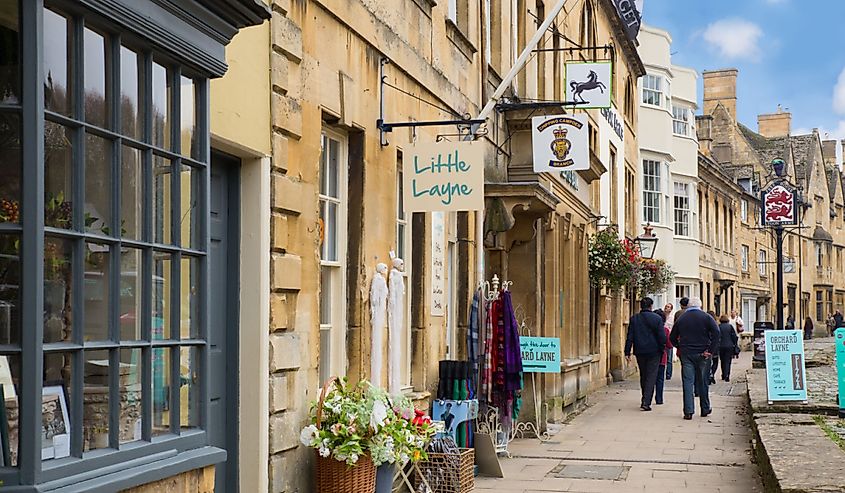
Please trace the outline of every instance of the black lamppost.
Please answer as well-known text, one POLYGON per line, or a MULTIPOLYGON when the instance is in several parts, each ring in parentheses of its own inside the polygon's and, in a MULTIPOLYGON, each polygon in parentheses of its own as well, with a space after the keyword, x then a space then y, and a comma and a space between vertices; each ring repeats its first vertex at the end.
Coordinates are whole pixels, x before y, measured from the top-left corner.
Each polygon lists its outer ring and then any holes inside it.
MULTIPOLYGON (((784 227, 782 223, 776 223, 774 227, 776 238, 776 329, 780 330, 784 329, 783 284, 783 237, 784 227)), ((777 158, 771 162, 773 172, 776 176, 775 183, 780 184, 785 183, 786 164, 783 159, 777 158)), ((792 206, 794 215, 795 199, 794 190, 792 190, 792 206)), ((764 209, 766 207, 764 202, 764 209)))

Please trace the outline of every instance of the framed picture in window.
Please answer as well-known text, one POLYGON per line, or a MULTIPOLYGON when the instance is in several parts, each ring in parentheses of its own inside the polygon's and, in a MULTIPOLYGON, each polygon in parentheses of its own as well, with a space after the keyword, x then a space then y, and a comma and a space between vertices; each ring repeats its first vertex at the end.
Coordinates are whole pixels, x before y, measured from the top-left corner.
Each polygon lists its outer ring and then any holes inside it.
POLYGON ((65 387, 61 385, 45 385, 42 390, 42 460, 67 457, 70 455, 70 435, 71 423, 69 417, 65 387))

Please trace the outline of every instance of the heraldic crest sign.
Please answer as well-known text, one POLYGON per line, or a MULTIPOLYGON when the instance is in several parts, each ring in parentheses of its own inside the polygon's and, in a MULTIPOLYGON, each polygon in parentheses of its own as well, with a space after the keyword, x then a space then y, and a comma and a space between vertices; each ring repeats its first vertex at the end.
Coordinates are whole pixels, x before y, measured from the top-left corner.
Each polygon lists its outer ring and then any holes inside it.
POLYGON ((582 115, 555 115, 536 117, 532 118, 532 139, 534 172, 554 172, 568 170, 580 170, 589 169, 589 147, 586 117, 582 115))

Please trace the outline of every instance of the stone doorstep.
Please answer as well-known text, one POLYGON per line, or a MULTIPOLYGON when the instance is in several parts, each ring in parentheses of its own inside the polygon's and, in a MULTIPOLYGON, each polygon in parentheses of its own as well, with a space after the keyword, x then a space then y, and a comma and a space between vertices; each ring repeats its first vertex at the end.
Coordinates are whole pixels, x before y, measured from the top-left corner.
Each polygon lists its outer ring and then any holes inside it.
POLYGON ((815 493, 839 491, 845 491, 845 477, 838 466, 845 461, 845 452, 825 434, 823 430, 814 422, 812 416, 805 414, 780 414, 756 414, 753 421, 753 429, 755 437, 755 452, 767 490, 795 493, 815 493))

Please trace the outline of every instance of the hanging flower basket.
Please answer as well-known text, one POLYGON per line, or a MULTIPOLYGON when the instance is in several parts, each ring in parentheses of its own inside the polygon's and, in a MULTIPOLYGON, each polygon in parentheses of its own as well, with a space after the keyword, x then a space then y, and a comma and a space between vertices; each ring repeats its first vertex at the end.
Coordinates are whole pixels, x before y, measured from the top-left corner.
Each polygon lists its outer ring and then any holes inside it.
POLYGON ((589 242, 588 257, 590 281, 593 286, 600 287, 606 287, 611 290, 615 291, 630 283, 635 272, 636 263, 639 259, 639 252, 636 246, 627 241, 619 238, 617 226, 611 225, 592 236, 589 242))
POLYGON ((643 295, 662 292, 674 281, 674 272, 664 260, 660 259, 640 259, 636 267, 635 280, 638 294, 643 295))

